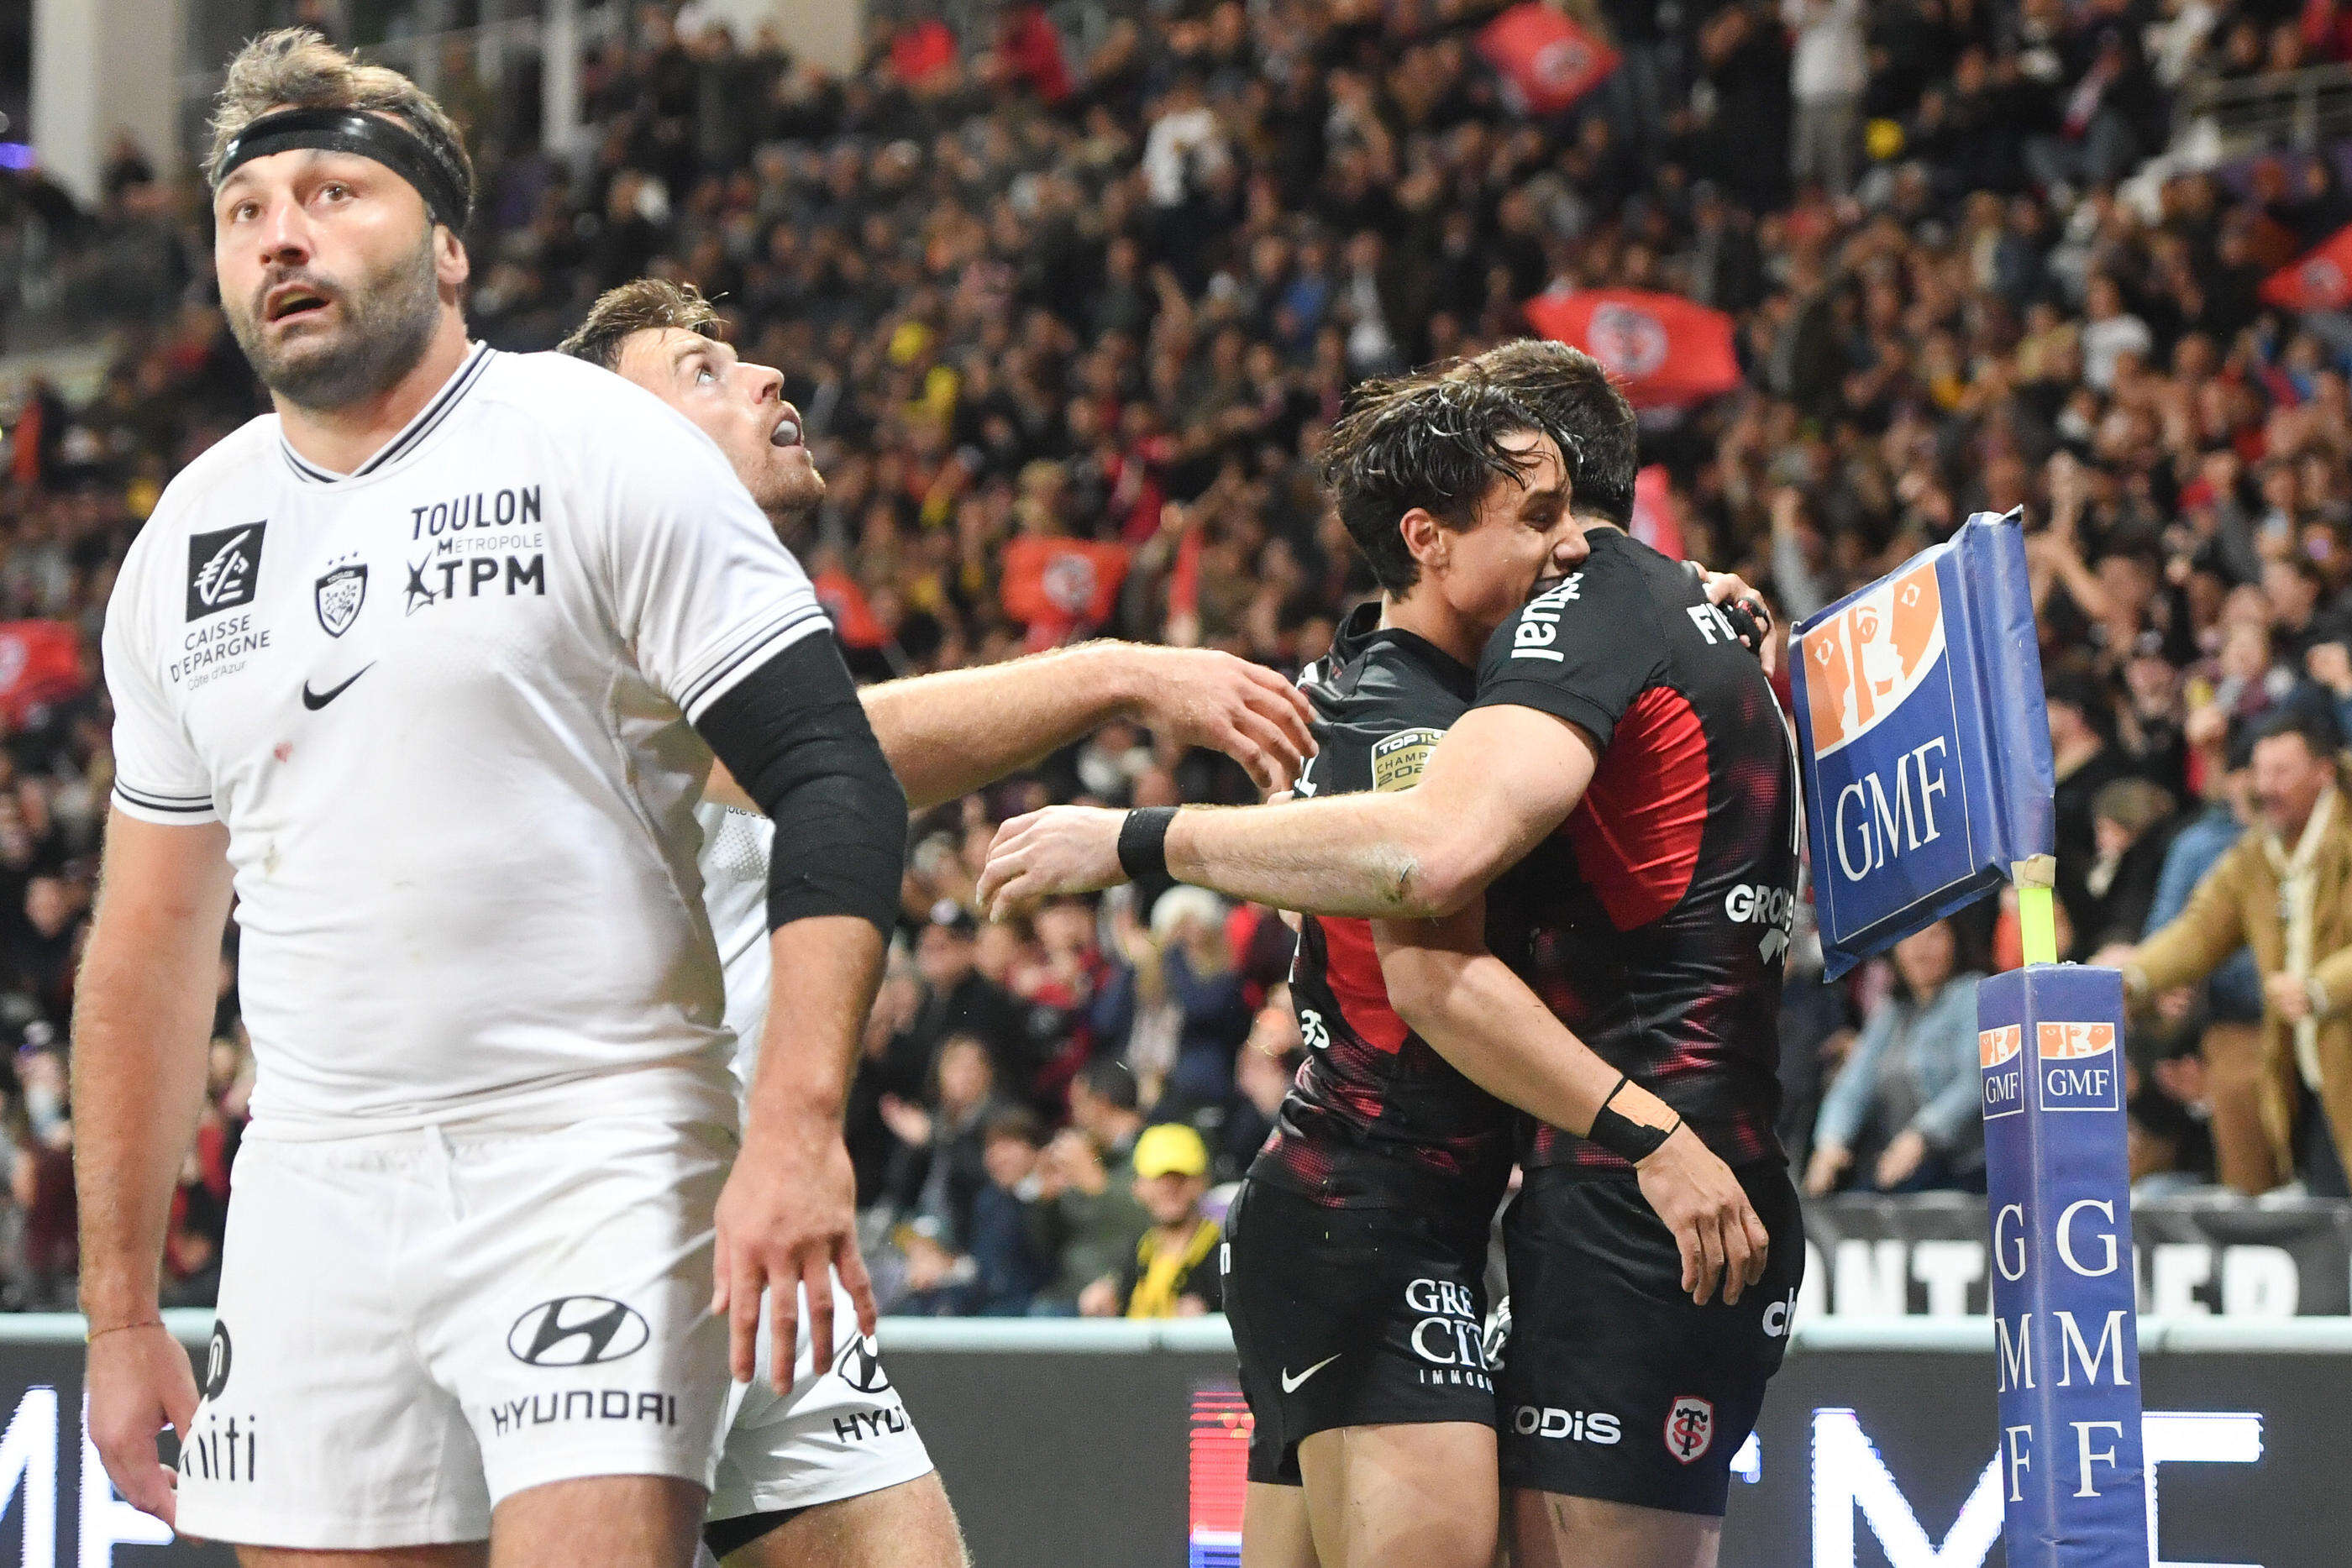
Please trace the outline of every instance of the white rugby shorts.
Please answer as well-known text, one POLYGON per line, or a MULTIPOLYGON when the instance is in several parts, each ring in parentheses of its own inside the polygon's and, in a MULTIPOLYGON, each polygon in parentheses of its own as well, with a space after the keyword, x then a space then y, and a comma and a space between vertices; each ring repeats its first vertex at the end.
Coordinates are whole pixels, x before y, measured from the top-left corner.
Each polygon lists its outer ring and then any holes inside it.
POLYGON ((735 1148, 731 1129, 614 1117, 545 1131, 478 1133, 436 1128, 310 1143, 247 1136, 234 1168, 217 1320, 199 1377, 203 1398, 178 1461, 178 1526, 199 1538, 291 1548, 357 1550, 486 1539, 496 1503, 531 1486, 584 1476, 652 1473, 710 1485, 720 1422, 730 1404, 725 1322, 711 1315, 714 1207, 735 1148))
POLYGON ((773 1346, 771 1322, 762 1313, 754 1380, 733 1387, 729 1401, 730 1415, 708 1516, 712 1521, 798 1509, 856 1497, 919 1478, 934 1467, 882 1364, 875 1340, 857 1333, 855 1302, 836 1278, 833 1286, 836 1351, 822 1367, 813 1358, 804 1291, 798 1327, 794 1382, 789 1394, 778 1396, 770 1382, 773 1346))

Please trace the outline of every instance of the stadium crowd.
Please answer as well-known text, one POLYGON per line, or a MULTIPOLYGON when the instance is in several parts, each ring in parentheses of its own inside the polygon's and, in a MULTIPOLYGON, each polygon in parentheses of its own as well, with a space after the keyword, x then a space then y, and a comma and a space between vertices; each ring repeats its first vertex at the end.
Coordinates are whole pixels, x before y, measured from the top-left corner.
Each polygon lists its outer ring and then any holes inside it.
MULTIPOLYGON (((2352 714, 2352 317, 2266 305, 2263 280, 2352 221, 2352 197, 2331 158, 2273 155, 2200 172, 2158 166, 2181 85, 2352 57, 2352 18, 2330 0, 1599 0, 1572 9, 1620 63, 1572 111, 1522 115, 1475 45, 1494 0, 1158 0, 1107 5, 1083 51, 1031 4, 988 8, 962 39, 934 20, 881 26, 863 69, 837 79, 798 64, 772 31, 740 40, 693 6, 643 5, 586 63, 589 150, 576 166, 537 147, 534 81, 484 81, 453 51, 438 91, 469 132, 481 177, 469 319, 494 346, 550 348, 603 287, 650 271, 717 298, 746 358, 782 367, 829 491, 793 533, 864 679, 955 667, 1095 634, 1220 647, 1295 672, 1371 583, 1318 493, 1313 459, 1350 384, 1522 334, 1524 302, 1549 290, 1618 286, 1673 292, 1732 317, 1745 384, 1702 405, 1645 412, 1643 446, 1687 553, 1761 584, 1793 621, 1986 512, 2025 506, 2058 765, 2061 891, 2073 956, 2139 941, 2241 832, 2252 737, 2277 714, 2352 714)), ((1148 805, 1249 798, 1239 768, 1116 723, 1026 778, 929 815, 913 834, 902 934, 867 1033, 851 1134, 886 1307, 935 1312, 1213 1311, 1210 1186, 1237 1175, 1265 1132, 1302 1045, 1282 987, 1290 934, 1273 915, 1160 886, 1049 907, 1018 925, 977 925, 971 894, 995 823, 1046 800, 1148 805)), ((66 622, 68 674, 8 707, 0 767, 0 1028, 15 1046, 5 1094, 7 1306, 72 1301, 71 1124, 61 1062, 110 770, 97 633, 116 562, 172 472, 264 405, 213 300, 202 184, 123 142, 88 212, 35 170, 0 174, 0 328, 11 350, 104 328, 120 348, 83 398, 34 377, 16 390, 0 474, 0 619, 66 622)), ((1783 1138, 1816 1191, 1981 1184, 1969 998, 1976 974, 2017 962, 2014 915, 1990 904, 1830 988, 1801 933, 1786 1006, 1783 1138)), ((2131 1042, 2137 1174, 2259 1188, 2293 1174, 2245 1147, 2255 1123, 2218 1105, 2204 1037, 2261 1018, 2264 984, 2245 958, 2208 986, 2164 991, 2131 1042)), ((238 1039, 233 945, 223 964, 211 1102, 173 1215, 171 1300, 207 1302, 249 1066, 238 1039)))

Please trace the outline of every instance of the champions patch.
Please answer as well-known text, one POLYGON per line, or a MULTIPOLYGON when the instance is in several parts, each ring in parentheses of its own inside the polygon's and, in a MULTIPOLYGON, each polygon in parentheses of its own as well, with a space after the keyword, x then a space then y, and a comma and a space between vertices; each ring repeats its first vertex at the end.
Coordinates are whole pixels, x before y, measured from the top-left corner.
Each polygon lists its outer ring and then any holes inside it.
POLYGON ((1411 789, 1418 783, 1430 754, 1444 735, 1443 731, 1423 728, 1402 731, 1385 737, 1373 745, 1371 754, 1374 791, 1393 792, 1411 789))
POLYGON ((267 521, 257 520, 252 524, 191 535, 189 541, 188 575, 184 619, 191 621, 250 603, 257 589, 257 575, 267 521))

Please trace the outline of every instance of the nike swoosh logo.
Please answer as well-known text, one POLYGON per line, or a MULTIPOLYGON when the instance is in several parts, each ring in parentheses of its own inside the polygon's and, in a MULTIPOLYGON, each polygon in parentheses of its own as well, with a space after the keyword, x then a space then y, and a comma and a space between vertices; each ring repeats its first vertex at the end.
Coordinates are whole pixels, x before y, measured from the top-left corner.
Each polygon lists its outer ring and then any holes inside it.
POLYGON ((1314 1364, 1294 1377, 1286 1372, 1282 1373, 1279 1379, 1285 1395, 1293 1393, 1323 1368, 1340 1357, 1336 1354, 1314 1364))
POLYGON ((373 666, 373 662, 341 683, 321 693, 313 693, 305 680, 301 693, 304 706, 312 712, 322 709, 346 690, 373 666))

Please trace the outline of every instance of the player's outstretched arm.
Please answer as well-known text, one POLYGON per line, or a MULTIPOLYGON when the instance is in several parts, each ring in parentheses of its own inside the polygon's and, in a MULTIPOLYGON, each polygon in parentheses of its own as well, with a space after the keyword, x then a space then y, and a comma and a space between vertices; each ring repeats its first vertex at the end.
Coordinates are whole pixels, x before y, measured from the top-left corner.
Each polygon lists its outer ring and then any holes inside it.
POLYGON ((1675 1236, 1683 1261, 1683 1288, 1703 1305, 1719 1287, 1727 1304, 1763 1276, 1769 1237, 1733 1173, 1665 1103, 1609 1066, 1559 1021, 1516 973, 1486 947, 1483 901, 1475 900, 1456 914, 1437 921, 1373 921, 1372 927, 1388 997, 1401 1018, 1465 1076, 1493 1095, 1555 1126, 1589 1137, 1633 1161, 1644 1196, 1675 1236))
POLYGON ((1129 717, 1187 746, 1213 747, 1239 761, 1263 789, 1286 789, 1314 748, 1307 728, 1312 708, 1295 686, 1270 669, 1220 652, 1098 642, 986 666, 888 682, 866 688, 862 700, 883 748, 919 810, 950 800, 1024 768, 1115 718, 1129 717))
MULTIPOLYGON (((1307 727, 1312 708, 1299 690, 1270 669, 1221 652, 1099 642, 981 667, 907 678, 866 686, 860 695, 877 737, 917 810, 946 803, 1021 770, 1114 719, 1127 716, 1184 745, 1215 748, 1241 763, 1262 789, 1286 789, 1315 748, 1307 727)), ((711 799, 744 810, 757 809, 722 767, 714 768, 705 793, 711 799)))
MULTIPOLYGON (((1398 793, 1367 793, 1264 807, 1183 810, 1168 826, 1163 846, 1169 873, 1181 881, 1274 907, 1334 915, 1431 919, 1459 909, 1554 830, 1580 799, 1597 764, 1597 750, 1577 727, 1531 709, 1504 706, 1474 709, 1459 720, 1433 751, 1419 786, 1398 793)), ((1010 821, 1001 828, 979 886, 984 906, 998 915, 1056 894, 1093 891, 1125 880, 1117 845, 1127 813, 1053 807, 1010 821)))
POLYGON ((160 1270, 172 1192, 203 1106, 206 1043, 232 881, 223 825, 163 826, 115 812, 109 818, 100 894, 77 989, 72 1058, 75 1161, 81 1241, 81 1298, 90 1336, 87 1381, 90 1433, 112 1482, 136 1508, 169 1522, 174 1518, 174 1473, 158 1462, 157 1434, 167 1422, 184 1437, 198 1400, 188 1355, 162 1325, 160 1270))

